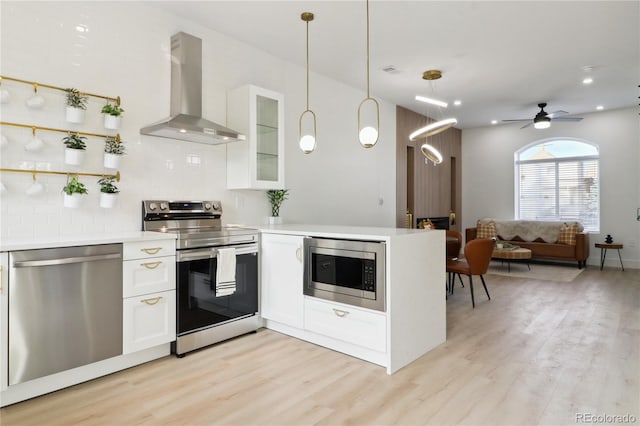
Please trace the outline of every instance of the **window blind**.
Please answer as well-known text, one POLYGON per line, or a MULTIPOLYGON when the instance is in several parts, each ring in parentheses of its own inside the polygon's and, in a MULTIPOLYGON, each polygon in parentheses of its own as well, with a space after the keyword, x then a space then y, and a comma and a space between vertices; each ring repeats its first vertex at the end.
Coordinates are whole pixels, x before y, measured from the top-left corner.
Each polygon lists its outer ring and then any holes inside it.
POLYGON ((586 230, 592 232, 599 232, 599 158, 552 158, 542 160, 521 161, 517 162, 517 186, 518 190, 517 199, 518 203, 517 214, 519 219, 567 221, 580 221, 586 230))

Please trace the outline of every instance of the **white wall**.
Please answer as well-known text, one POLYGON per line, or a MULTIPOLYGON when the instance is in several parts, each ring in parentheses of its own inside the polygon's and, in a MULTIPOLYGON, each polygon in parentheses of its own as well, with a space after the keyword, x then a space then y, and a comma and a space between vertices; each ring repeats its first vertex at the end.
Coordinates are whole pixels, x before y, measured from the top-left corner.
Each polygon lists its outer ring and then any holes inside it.
MULTIPOLYGON (((600 150, 600 177, 601 209, 600 234, 590 234, 591 246, 589 264, 598 265, 600 250, 593 247, 594 242, 603 241, 606 234, 611 234, 616 242, 624 243, 624 248, 621 253, 626 267, 640 268, 640 223, 636 219, 637 209, 640 205, 640 175, 638 169, 639 159, 640 123, 637 109, 633 108, 579 115, 585 119, 577 123, 553 123, 549 129, 537 130, 532 127, 521 129, 519 124, 505 125, 464 130, 462 134, 462 183, 463 229, 474 226, 477 219, 487 217, 510 219, 515 218, 514 203, 514 152, 534 141, 555 137, 567 137, 588 140, 597 144, 600 150)), ((608 254, 607 265, 620 267, 615 252, 608 254)))
MULTIPOLYGON (((311 106, 318 115, 318 153, 304 156, 297 147, 298 117, 305 107, 305 69, 279 59, 245 44, 142 3, 110 2, 1 2, 1 74, 99 94, 121 97, 125 113, 120 133, 128 149, 121 168, 120 198, 116 209, 107 210, 98 208, 98 189, 95 178, 82 178, 90 191, 81 209, 73 210, 62 208, 62 192, 65 176, 37 175, 47 190, 40 197, 30 198, 23 193, 33 178, 28 174, 2 173, 1 178, 8 191, 2 194, 0 212, 1 238, 21 238, 138 230, 140 226, 140 200, 152 198, 192 199, 221 199, 224 211, 223 223, 262 224, 271 211, 263 191, 230 191, 225 188, 226 172, 226 146, 210 146, 139 135, 139 128, 169 115, 169 41, 172 34, 183 30, 203 39, 203 116, 222 124, 226 123, 226 91, 249 82, 285 95, 286 182, 291 191, 290 199, 283 204, 281 214, 286 222, 357 224, 393 226, 395 191, 395 107, 381 102, 382 137, 377 147, 366 151, 357 144, 356 109, 365 92, 311 73, 311 106), (77 24, 87 25, 88 32, 81 34, 75 30, 77 24), (199 158, 199 165, 187 160, 199 158)), ((0 131, 11 140, 2 150, 0 162, 3 168, 25 168, 102 173, 102 138, 89 138, 88 159, 79 169, 63 164, 62 133, 39 132, 47 147, 37 154, 22 149, 30 135, 30 130, 1 126, 0 131)), ((39 111, 28 110, 23 103, 33 90, 27 85, 5 81, 2 87, 11 90, 12 102, 1 106, 2 120, 105 134, 99 112, 103 102, 95 99, 90 100, 87 123, 76 127, 65 122, 63 92, 46 89, 39 90, 48 103, 39 111)), ((300 40, 300 54, 304 55, 304 40, 300 40)))

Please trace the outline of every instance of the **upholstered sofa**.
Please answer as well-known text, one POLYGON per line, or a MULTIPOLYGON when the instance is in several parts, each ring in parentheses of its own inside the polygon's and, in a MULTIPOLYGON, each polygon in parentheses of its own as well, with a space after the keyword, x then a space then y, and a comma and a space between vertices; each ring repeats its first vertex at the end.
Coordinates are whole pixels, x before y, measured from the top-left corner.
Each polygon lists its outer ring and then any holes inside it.
POLYGON ((494 238, 531 250, 533 259, 542 259, 568 261, 577 261, 579 268, 585 267, 589 253, 589 239, 581 224, 576 222, 560 222, 517 220, 503 220, 486 218, 478 220, 475 228, 466 228, 466 242, 479 238, 494 238))

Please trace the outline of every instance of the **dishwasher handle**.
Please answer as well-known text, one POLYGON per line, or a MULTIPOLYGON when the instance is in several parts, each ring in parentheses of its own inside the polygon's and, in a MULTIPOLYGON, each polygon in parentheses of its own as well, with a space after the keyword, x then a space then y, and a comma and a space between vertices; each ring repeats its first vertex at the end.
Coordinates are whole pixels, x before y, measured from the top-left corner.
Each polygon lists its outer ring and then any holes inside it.
POLYGON ((13 265, 14 268, 31 267, 37 267, 59 265, 108 260, 122 259, 122 255, 119 253, 109 254, 88 256, 84 256, 42 260, 16 261, 13 265))

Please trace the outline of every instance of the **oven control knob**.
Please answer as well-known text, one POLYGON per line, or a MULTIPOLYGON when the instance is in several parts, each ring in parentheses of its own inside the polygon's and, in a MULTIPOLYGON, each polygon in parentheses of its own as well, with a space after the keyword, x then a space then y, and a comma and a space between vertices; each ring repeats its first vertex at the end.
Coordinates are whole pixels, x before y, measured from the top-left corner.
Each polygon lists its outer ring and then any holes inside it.
POLYGON ((162 210, 166 210, 168 207, 167 203, 164 203, 164 202, 160 204, 160 209, 162 210))
POLYGON ((156 210, 157 207, 156 203, 150 203, 149 206, 149 210, 153 211, 156 210))
POLYGON ((212 206, 211 203, 207 203, 209 202, 205 203, 205 210, 210 210, 212 206))
POLYGON ((214 202, 213 205, 213 209, 216 210, 220 210, 220 204, 216 202, 214 202))

